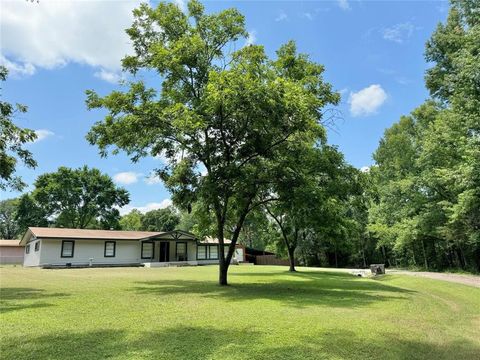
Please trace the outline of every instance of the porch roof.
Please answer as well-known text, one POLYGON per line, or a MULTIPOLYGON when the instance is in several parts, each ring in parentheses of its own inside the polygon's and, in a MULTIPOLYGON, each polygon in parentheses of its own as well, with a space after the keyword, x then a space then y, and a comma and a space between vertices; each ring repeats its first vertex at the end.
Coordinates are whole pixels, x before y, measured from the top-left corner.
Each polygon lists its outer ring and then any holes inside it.
POLYGON ((140 240, 141 242, 146 241, 157 241, 176 240, 174 241, 183 240, 187 240, 196 241, 197 237, 193 234, 186 231, 180 230, 173 230, 173 231, 158 233, 147 238, 141 239, 140 240))

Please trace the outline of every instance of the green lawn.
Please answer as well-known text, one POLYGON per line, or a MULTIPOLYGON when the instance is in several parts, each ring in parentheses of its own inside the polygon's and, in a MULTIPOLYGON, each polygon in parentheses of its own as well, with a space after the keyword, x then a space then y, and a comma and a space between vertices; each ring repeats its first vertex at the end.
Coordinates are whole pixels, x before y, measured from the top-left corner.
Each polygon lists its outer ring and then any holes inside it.
POLYGON ((357 278, 349 274, 302 269, 297 274, 289 274, 284 267, 254 267, 232 266, 230 273, 231 286, 223 289, 216 285, 217 267, 83 269, 57 270, 24 269, 20 267, 4 267, 0 269, 1 281, 1 359, 8 359, 249 359, 480 359, 480 289, 435 280, 397 275, 388 275, 378 280, 357 278))

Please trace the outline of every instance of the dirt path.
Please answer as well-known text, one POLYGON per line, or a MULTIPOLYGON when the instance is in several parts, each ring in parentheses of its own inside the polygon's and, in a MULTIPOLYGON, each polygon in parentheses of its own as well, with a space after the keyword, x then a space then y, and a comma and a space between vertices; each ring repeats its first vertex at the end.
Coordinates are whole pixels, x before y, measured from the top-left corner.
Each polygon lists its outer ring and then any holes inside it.
POLYGON ((403 274, 407 275, 425 277, 440 280, 448 281, 476 287, 480 287, 480 276, 474 275, 468 275, 448 273, 423 272, 417 272, 402 270, 387 270, 387 273, 392 274, 403 274))

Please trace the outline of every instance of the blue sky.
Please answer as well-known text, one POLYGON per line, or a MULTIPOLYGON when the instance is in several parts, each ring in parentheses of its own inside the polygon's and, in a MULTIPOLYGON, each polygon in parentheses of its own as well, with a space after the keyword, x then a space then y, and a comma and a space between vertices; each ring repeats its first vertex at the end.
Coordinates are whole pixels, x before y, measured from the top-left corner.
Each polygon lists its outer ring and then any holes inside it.
MULTIPOLYGON (((59 166, 77 167, 85 165, 98 168, 113 177, 118 184, 125 187, 131 193, 131 203, 123 212, 135 207, 143 211, 169 205, 169 194, 157 179, 149 177, 150 172, 161 165, 160 159, 145 159, 133 165, 124 154, 101 159, 97 150, 86 142, 85 135, 95 121, 102 119, 102 111, 88 112, 85 106, 85 90, 94 89, 101 94, 106 94, 119 86, 121 57, 130 50, 128 39, 122 30, 131 23, 131 9, 139 3, 135 1, 54 1, 42 0, 38 3, 6 0, 2 2, 0 43, 1 49, 0 61, 10 69, 12 75, 3 86, 2 97, 6 100, 29 105, 28 113, 16 118, 16 124, 38 130, 39 140, 29 146, 39 164, 35 171, 19 166, 18 173, 30 185, 39 174, 55 171, 59 166)), ((329 132, 329 142, 338 146, 350 163, 359 168, 372 165, 372 155, 385 129, 424 101, 428 96, 423 80, 425 70, 428 66, 423 58, 424 44, 439 22, 445 20, 448 12, 448 3, 443 1, 338 1, 247 1, 239 2, 209 1, 204 3, 208 13, 235 6, 245 15, 250 36, 247 42, 264 45, 271 57, 281 44, 291 39, 297 42, 299 51, 307 53, 314 60, 326 66, 325 77, 342 95, 342 101, 338 108, 342 117, 329 132)), ((15 197, 17 192, 0 192, 0 199, 15 197)), ((178 6, 185 6, 183 1, 177 0, 178 6)))

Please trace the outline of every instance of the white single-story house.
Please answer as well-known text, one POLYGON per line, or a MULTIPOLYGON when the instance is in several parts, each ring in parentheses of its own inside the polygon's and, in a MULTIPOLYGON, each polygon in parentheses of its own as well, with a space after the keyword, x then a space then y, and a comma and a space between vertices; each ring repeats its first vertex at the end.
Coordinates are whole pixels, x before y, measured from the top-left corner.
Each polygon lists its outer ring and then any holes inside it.
MULTIPOLYGON (((178 265, 195 265, 218 264, 219 246, 217 239, 208 238, 201 242, 194 234, 179 230, 166 232, 126 231, 59 228, 30 227, 25 234, 20 242, 25 248, 24 260, 23 265, 29 267, 122 266, 144 266, 148 267, 178 265)), ((237 246, 232 261, 243 262, 245 256, 243 246, 237 246)), ((225 240, 225 244, 229 244, 230 240, 225 240)))

